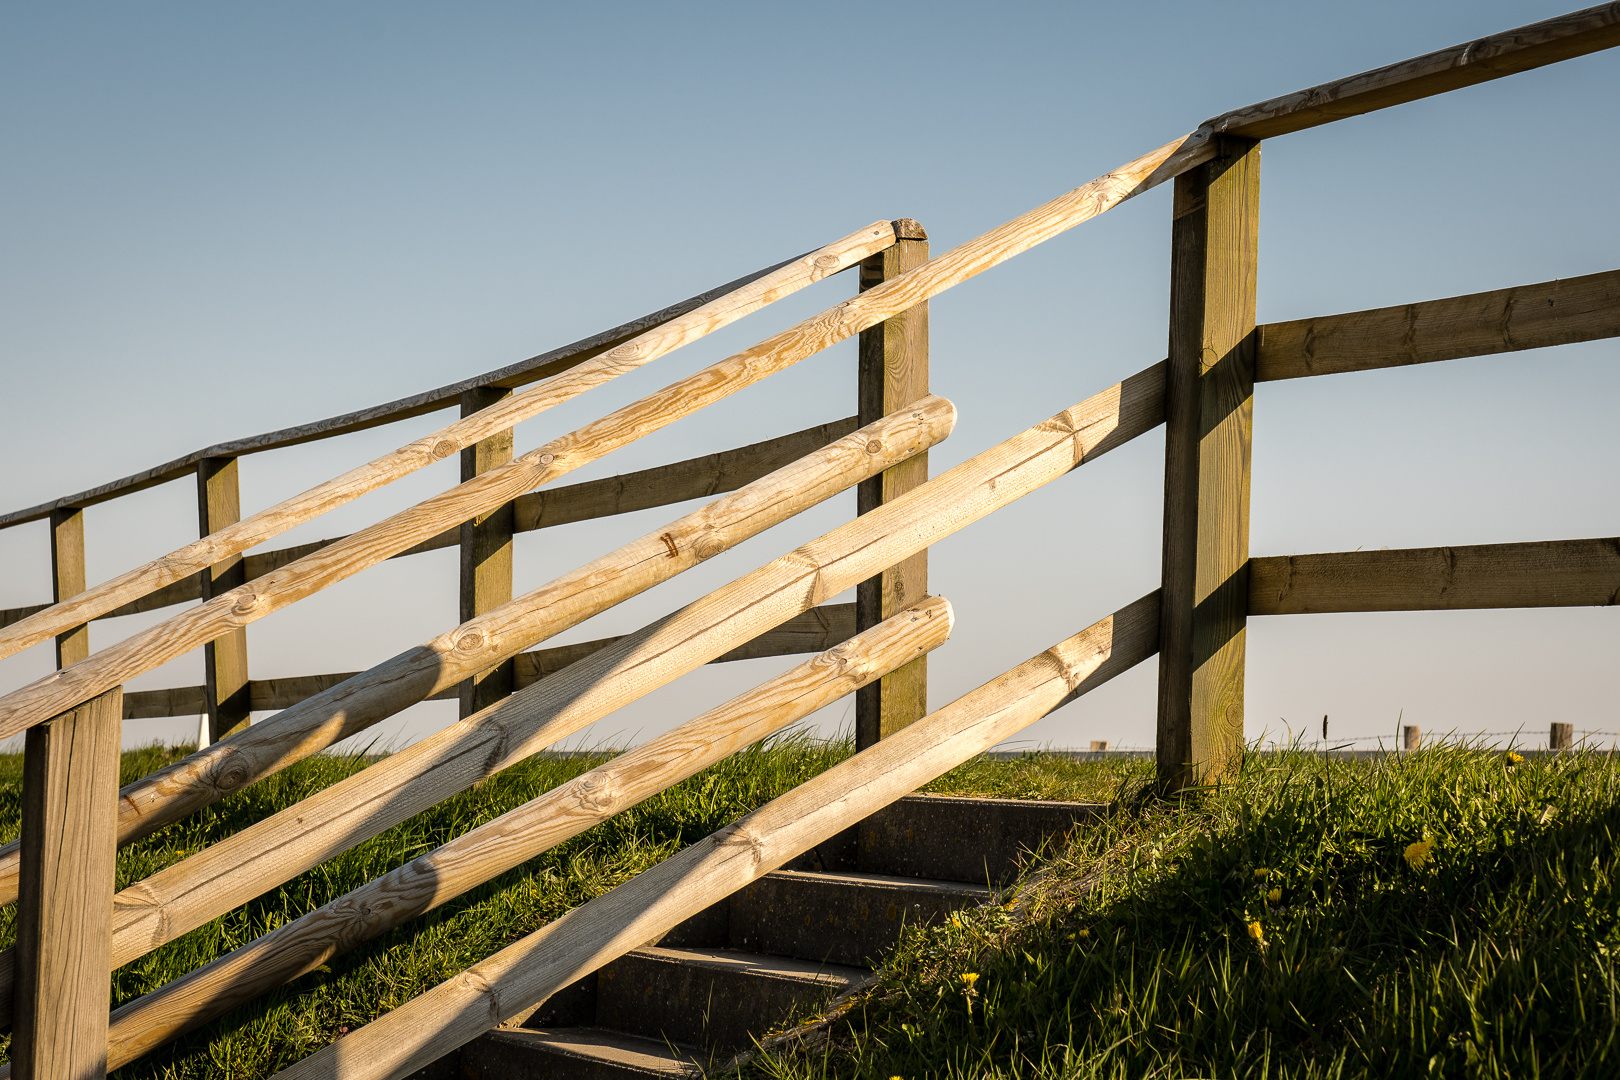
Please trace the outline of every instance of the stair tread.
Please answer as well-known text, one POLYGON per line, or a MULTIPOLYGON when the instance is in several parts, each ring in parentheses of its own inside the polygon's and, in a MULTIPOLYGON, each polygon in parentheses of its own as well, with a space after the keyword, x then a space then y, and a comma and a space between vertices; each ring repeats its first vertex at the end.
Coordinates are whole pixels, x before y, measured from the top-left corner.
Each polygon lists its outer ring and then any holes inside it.
POLYGON ((765 877, 781 880, 815 882, 883 888, 892 888, 941 893, 968 893, 988 900, 993 894, 993 890, 981 883, 851 871, 778 870, 765 877))
POLYGON ((515 1051, 526 1049, 615 1066, 648 1074, 681 1077, 702 1076, 702 1070, 696 1062, 695 1052, 658 1040, 597 1027, 534 1029, 502 1029, 483 1037, 515 1051))
POLYGON ((720 971, 801 982, 850 985, 871 977, 873 972, 868 968, 721 948, 675 948, 648 946, 631 951, 627 956, 662 962, 685 964, 720 971))

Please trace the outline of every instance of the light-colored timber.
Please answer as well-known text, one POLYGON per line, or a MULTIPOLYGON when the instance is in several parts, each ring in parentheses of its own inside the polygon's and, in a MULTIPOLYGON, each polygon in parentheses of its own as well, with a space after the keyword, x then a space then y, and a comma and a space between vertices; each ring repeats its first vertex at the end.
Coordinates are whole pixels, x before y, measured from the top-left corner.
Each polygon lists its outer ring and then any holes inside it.
POLYGON ((1253 558, 1249 578, 1250 614, 1267 615, 1365 611, 1397 611, 1580 606, 1614 606, 1620 603, 1620 537, 1575 540, 1329 553, 1253 558))
MULTIPOLYGON (((929 393, 928 309, 925 301, 861 333, 858 340, 857 417, 864 423, 905 406, 929 393)), ((927 713, 927 654, 856 693, 855 741, 859 750, 927 713)), ((856 622, 862 629, 875 625, 928 594, 927 551, 923 550, 856 586, 856 622)), ((896 221, 896 242, 892 247, 865 260, 860 267, 860 286, 863 292, 927 262, 929 254, 927 234, 915 220, 896 221)), ((919 455, 857 486, 857 513, 865 514, 928 480, 927 455, 919 455)))
MULTIPOLYGON (((526 494, 513 501, 514 532, 535 530, 723 494, 755 480, 855 430, 860 425, 855 415, 756 443, 648 469, 526 494)), ((95 618, 102 619, 137 613, 197 600, 202 596, 200 575, 192 575, 95 618)), ((339 537, 244 556, 246 579, 260 577, 334 543, 339 537)), ((402 558, 460 544, 460 527, 446 531, 391 557, 402 558)), ((38 605, 0 611, 0 628, 8 626, 51 605, 38 605)))
MULTIPOLYGON (((209 745, 249 722, 250 714, 247 636, 245 628, 240 628, 204 645, 205 695, 206 716, 199 734, 199 745, 209 745)), ((205 537, 241 520, 238 458, 204 458, 197 466, 199 532, 205 537)), ((245 568, 241 555, 232 555, 198 572, 199 590, 204 600, 220 595, 246 583, 245 568)))
MULTIPOLYGON (((824 604, 716 658, 713 663, 824 651, 856 633, 853 604, 824 604)), ((251 709, 257 712, 282 711, 358 676, 362 672, 342 672, 249 681, 251 709)), ((123 714, 125 720, 198 715, 205 707, 205 686, 194 686, 124 693, 123 714)), ((521 689, 619 640, 623 635, 520 653, 513 657, 514 671, 513 689, 521 689)), ((459 690, 443 690, 423 700, 459 700, 459 690)), ((10 848, 0 847, 1 861, 10 848)))
POLYGON ((1157 755, 1159 782, 1173 788, 1217 781, 1237 759, 1242 743, 1249 520, 1260 149, 1258 142, 1222 136, 1217 158, 1176 179, 1172 228, 1170 356, 1167 361, 1162 616, 1157 725, 1157 755))
MULTIPOLYGON (((53 634, 241 552, 317 516, 645 364, 804 287, 847 268, 893 242, 893 225, 880 221, 578 364, 573 364, 534 387, 525 390, 209 536, 86 591, 68 605, 58 605, 0 631, 0 660, 53 634)), ((475 508, 445 527, 495 507, 499 502, 475 508)), ((414 536, 406 548, 442 530, 436 529, 414 536)))
POLYGON ((1427 363, 1620 336, 1620 270, 1423 302, 1259 326, 1255 380, 1269 381, 1427 363))
POLYGON ((818 252, 813 251, 764 268, 624 324, 514 364, 426 392, 319 421, 214 445, 110 483, 23 510, 0 515, 0 529, 42 518, 53 508, 91 505, 185 476, 204 458, 243 456, 338 436, 453 407, 464 391, 487 386, 513 388, 549 378, 741 289, 818 252))
POLYGON ((785 864, 790 859, 1022 729, 1060 705, 1100 685, 1152 655, 1157 645, 1158 595, 1152 593, 827 771, 613 890, 590 901, 453 978, 277 1074, 274 1080, 379 1080, 404 1077, 626 952, 660 936, 684 919, 785 864))
POLYGON ((27 733, 24 762, 22 821, 22 880, 18 906, 14 977, 18 991, 10 1053, 17 1077, 30 1080, 100 1080, 106 1073, 107 1016, 110 1003, 110 908, 107 899, 114 887, 116 798, 120 751, 120 691, 116 688, 27 733))
MULTIPOLYGON (((513 554, 514 506, 510 501, 459 525, 459 621, 464 623, 513 599, 513 554)), ((463 681, 459 689, 459 712, 462 717, 469 716, 513 691, 513 667, 510 658, 463 681)), ((461 481, 467 481, 513 460, 513 430, 506 428, 461 451, 461 481)), ((489 387, 463 392, 460 409, 464 417, 473 415, 511 395, 507 388, 489 387)))
MULTIPOLYGON (((122 789, 118 838, 125 844, 437 693, 454 688, 469 673, 485 669, 534 644, 718 554, 947 437, 955 422, 955 409, 948 401, 934 396, 833 443, 473 621, 403 653, 250 728, 231 739, 178 761, 122 789), (662 535, 678 537, 679 558, 670 559, 662 535)), ((569 672, 596 671, 599 658, 635 645, 632 636, 491 708, 501 710, 564 697, 575 686, 565 679, 569 672)), ((0 902, 15 895, 15 860, 0 849, 0 902)), ((787 618, 728 639, 715 655, 742 646, 787 618)), ((604 687, 582 709, 600 702, 634 700, 613 696, 621 687, 604 687)), ((401 770, 413 747, 378 764, 401 770)), ((198 856, 209 857, 245 834, 240 833, 198 856)), ((470 720, 448 731, 480 731, 470 720)), ((482 730, 499 739, 500 724, 482 730)), ((448 736, 441 732, 416 747, 448 736)))
POLYGON ((1163 419, 1163 366, 1156 366, 978 455, 905 495, 771 562, 558 673, 397 753, 125 890, 115 908, 113 955, 120 965, 495 772, 499 772, 788 619, 1153 427, 1163 419))
POLYGON ((1265 139, 1428 97, 1620 45, 1620 3, 1611 2, 1568 13, 1265 101, 1213 117, 1202 126, 1212 133, 1265 139))
MULTIPOLYGON (((74 508, 60 508, 50 513, 50 537, 53 598, 57 603, 83 592, 87 584, 82 510, 74 508)), ((89 653, 89 627, 82 624, 75 627, 66 627, 57 636, 55 646, 57 669, 63 668, 87 657, 89 653)))
POLYGON ((452 899, 792 723, 945 642, 953 620, 949 603, 930 597, 870 629, 670 731, 566 783, 351 892, 120 1008, 112 1017, 109 1039, 109 1066, 114 1068, 452 899))
MULTIPOLYGON (((429 499, 276 572, 137 635, 52 678, 39 681, 0 698, 0 739, 17 732, 60 710, 232 630, 308 596, 476 514, 481 513, 725 397, 954 286, 1202 162, 1213 154, 1213 141, 1196 133, 1177 139, 948 252, 670 386, 441 495, 429 499)), ((514 403, 557 384, 579 379, 584 365, 535 390, 515 396, 477 415, 492 430, 495 413, 504 426, 522 417, 510 413, 514 403)), ((637 349, 626 346, 606 357, 632 367, 637 349)), ((27 619, 0 636, 0 644, 22 638, 27 619)), ((50 611, 31 618, 50 622, 50 611)))

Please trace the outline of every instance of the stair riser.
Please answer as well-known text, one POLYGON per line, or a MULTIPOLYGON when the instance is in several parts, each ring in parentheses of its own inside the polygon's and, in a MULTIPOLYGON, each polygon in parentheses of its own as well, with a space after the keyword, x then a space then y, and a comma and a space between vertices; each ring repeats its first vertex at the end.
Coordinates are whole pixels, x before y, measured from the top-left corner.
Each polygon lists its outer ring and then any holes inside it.
POLYGON ((984 884, 1010 881, 1031 852, 1053 849, 1072 830, 1100 820, 1108 810, 1102 805, 911 796, 875 813, 858 826, 858 849, 855 868, 862 872, 984 884))
POLYGON ((730 913, 730 948, 849 965, 868 965, 896 943, 902 925, 928 925, 941 921, 954 911, 984 903, 983 892, 912 888, 867 883, 851 884, 772 876, 760 880, 732 897, 730 913))

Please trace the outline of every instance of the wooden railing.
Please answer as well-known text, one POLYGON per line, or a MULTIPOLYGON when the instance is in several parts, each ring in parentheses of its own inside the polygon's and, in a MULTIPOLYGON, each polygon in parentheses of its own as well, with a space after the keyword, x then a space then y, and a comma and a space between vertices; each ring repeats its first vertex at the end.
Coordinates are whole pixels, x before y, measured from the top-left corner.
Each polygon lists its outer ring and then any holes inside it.
POLYGON ((18 898, 18 944, 0 959, 0 1012, 13 1018, 17 1076, 99 1075, 478 885, 846 693, 857 693, 857 755, 743 819, 287 1070, 286 1077, 402 1077, 1138 663, 1159 655, 1158 768, 1167 791, 1220 781, 1241 751, 1246 619, 1275 613, 1620 604, 1620 539, 1253 558, 1247 538, 1254 383, 1459 358, 1620 335, 1620 271, 1380 310, 1257 327, 1255 300, 1259 140, 1620 44, 1620 4, 1610 3, 1236 111, 932 260, 916 223, 879 224, 802 258, 511 369, 380 408, 203 452, 126 480, 0 519, 0 526, 50 517, 58 604, 9 613, 0 644, 9 653, 56 635, 60 672, 0 698, 0 736, 27 731, 24 836, 0 855, 0 899, 18 898), (1175 180, 1169 358, 929 480, 925 453, 952 429, 955 408, 927 392, 927 299, 1155 185, 1175 180), (1162 423, 1167 426, 1163 571, 1159 589, 937 711, 927 713, 925 659, 949 634, 950 605, 925 593, 928 546, 1162 423), (785 674, 455 840, 108 1015, 106 974, 710 661, 824 649, 785 674), (461 625, 363 672, 255 682, 246 676, 245 625, 385 559, 455 544, 463 550, 461 625), (857 333, 861 358, 857 416, 715 456, 541 493, 533 488, 857 333), (107 911, 112 850, 418 702, 455 694, 463 703, 460 722, 123 890, 107 911), (831 272, 860 263, 858 296, 523 456, 511 457, 511 425, 831 272), (853 485, 859 487, 857 518, 624 638, 539 650, 532 646, 853 485), (271 510, 238 521, 234 456, 458 404, 467 417, 271 510), (85 589, 81 507, 192 471, 198 476, 203 540, 103 585, 85 589), (511 598, 512 533, 715 494, 721 498, 521 597, 511 598), (243 557, 278 532, 455 450, 464 453, 462 484, 348 537, 243 557), (119 717, 170 714, 203 705, 222 740, 112 795, 119 717), (198 646, 212 650, 206 687, 123 695, 126 680, 198 646), (200 599, 155 628, 90 655, 83 627, 87 620, 200 599), (262 724, 239 725, 251 709, 280 709, 262 724), (825 602, 853 586, 854 606, 825 602))

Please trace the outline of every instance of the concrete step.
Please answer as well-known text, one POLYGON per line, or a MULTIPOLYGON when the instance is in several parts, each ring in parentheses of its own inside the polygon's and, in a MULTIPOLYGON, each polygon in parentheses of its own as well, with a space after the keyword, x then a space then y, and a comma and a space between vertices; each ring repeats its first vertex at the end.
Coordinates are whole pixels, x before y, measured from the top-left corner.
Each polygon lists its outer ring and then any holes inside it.
POLYGON ((869 966, 897 941, 901 925, 925 925, 941 921, 953 911, 988 903, 992 895, 986 886, 875 874, 778 871, 758 880, 730 898, 728 944, 731 949, 847 965, 869 966))
POLYGON ((640 1080, 702 1077, 703 1071, 693 1053, 660 1041, 592 1027, 547 1030, 500 1030, 489 1033, 463 1047, 454 1068, 445 1072, 445 1080, 580 1080, 640 1080))
POLYGON ((853 859, 846 849, 840 860, 859 872, 981 884, 1005 882, 1013 878, 1031 853, 1049 850, 1072 830, 1102 819, 1110 808, 1105 804, 914 795, 904 798, 877 812, 856 827, 853 859))
POLYGON ((808 1007, 871 980, 872 973, 864 968, 721 949, 680 949, 656 947, 637 949, 600 970, 597 981, 596 1025, 649 1038, 668 1038, 716 1052, 746 1048, 752 1039, 784 1021, 797 1007, 808 1007))

